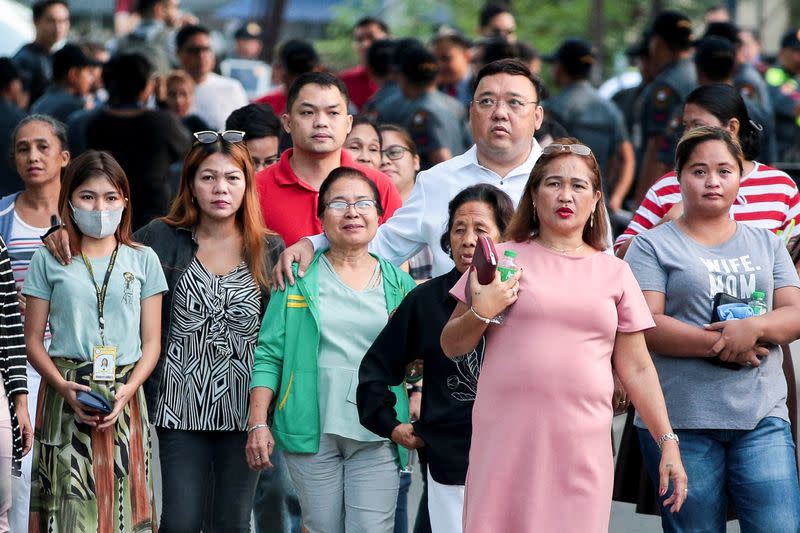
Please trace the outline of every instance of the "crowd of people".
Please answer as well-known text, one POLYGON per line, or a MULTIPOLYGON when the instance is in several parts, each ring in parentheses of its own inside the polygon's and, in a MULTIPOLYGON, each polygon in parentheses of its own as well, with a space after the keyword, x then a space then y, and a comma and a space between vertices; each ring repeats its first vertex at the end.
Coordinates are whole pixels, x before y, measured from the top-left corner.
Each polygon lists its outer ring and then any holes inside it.
MULTIPOLYGON (((179 12, 175 0, 138 0, 136 25, 108 44, 69 41, 70 15, 67 0, 38 0, 33 7, 36 39, 0 64, 0 148, 11 156, 0 167, 0 395, 0 532, 232 531, 338 533, 608 531, 612 499, 638 503, 640 511, 660 514, 664 532, 724 531, 726 519, 737 518, 743 531, 800 532, 795 376, 788 345, 800 337, 800 192, 785 168, 800 161, 800 28, 786 31, 773 65, 759 55, 755 31, 736 27, 723 8, 709 9, 700 38, 687 15, 674 11, 659 12, 627 53, 641 81, 632 86, 592 85, 598 57, 592 42, 570 36, 548 55, 517 39, 517 18, 509 5, 489 2, 479 12, 477 38, 443 25, 428 43, 393 35, 385 21, 367 15, 351 27, 357 66, 331 73, 309 39, 281 42, 272 66, 275 87, 252 96, 232 69, 218 67, 211 30, 179 12), (616 463, 611 434, 614 415, 628 415, 616 463), (479 282, 498 255, 513 257, 516 265, 479 282), (419 506, 409 501, 413 470, 418 461, 423 485, 419 506), (544 62, 552 66, 552 88, 538 77, 544 62)), ((236 59, 258 57, 262 28, 247 22, 236 32, 236 59)))

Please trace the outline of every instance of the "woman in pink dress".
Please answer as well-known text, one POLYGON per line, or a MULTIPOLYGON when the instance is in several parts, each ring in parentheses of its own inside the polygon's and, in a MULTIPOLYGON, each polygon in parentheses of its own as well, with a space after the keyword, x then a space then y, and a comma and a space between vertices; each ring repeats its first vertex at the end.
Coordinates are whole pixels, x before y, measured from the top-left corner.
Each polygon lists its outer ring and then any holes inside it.
POLYGON ((480 286, 473 271, 465 274, 451 292, 460 301, 442 334, 442 348, 450 358, 471 351, 485 333, 487 345, 473 412, 473 432, 466 486, 464 517, 465 533, 526 532, 598 533, 608 531, 613 477, 613 458, 610 435, 612 419, 613 366, 662 450, 660 469, 660 494, 672 491, 664 503, 675 513, 688 495, 687 480, 653 364, 647 351, 643 331, 655 325, 639 287, 626 263, 606 253, 606 227, 598 165, 589 148, 570 138, 546 147, 531 174, 523 197, 506 233, 507 243, 497 246, 500 254, 507 249, 517 250, 520 272, 503 283, 498 275, 490 285, 480 286), (506 316, 503 325, 490 324, 490 319, 505 310, 506 316))

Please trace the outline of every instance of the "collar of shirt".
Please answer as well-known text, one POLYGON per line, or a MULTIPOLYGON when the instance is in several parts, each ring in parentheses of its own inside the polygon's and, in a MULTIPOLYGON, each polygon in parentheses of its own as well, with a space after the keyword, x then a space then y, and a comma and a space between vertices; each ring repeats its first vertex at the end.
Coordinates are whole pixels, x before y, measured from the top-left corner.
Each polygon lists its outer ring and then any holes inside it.
POLYGON ((529 174, 542 152, 540 145, 536 139, 532 139, 531 149, 527 159, 521 164, 507 173, 505 176, 501 176, 494 171, 480 163, 478 159, 477 146, 473 145, 464 155, 461 164, 458 168, 464 168, 470 165, 480 168, 502 180, 509 179, 520 174, 530 175, 529 174))
MULTIPOLYGON (((285 186, 297 186, 303 188, 315 190, 307 184, 299 179, 292 167, 290 162, 293 152, 293 148, 289 148, 283 152, 277 165, 277 170, 275 180, 278 185, 285 186)), ((341 150, 340 161, 340 166, 359 168, 359 167, 352 158, 345 150, 341 150)))

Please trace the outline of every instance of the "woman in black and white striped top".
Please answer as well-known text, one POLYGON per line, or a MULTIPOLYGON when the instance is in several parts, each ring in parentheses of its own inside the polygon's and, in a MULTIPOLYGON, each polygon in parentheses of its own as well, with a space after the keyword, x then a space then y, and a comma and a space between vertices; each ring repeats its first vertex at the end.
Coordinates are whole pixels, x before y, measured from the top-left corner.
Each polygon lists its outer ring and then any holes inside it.
POLYGON ((21 458, 30 450, 33 440, 33 432, 28 411, 27 400, 26 356, 23 331, 16 290, 10 262, 5 242, 0 237, 0 373, 2 377, 0 384, 0 530, 7 531, 9 527, 8 520, 8 512, 11 506, 11 475, 20 476, 21 458))

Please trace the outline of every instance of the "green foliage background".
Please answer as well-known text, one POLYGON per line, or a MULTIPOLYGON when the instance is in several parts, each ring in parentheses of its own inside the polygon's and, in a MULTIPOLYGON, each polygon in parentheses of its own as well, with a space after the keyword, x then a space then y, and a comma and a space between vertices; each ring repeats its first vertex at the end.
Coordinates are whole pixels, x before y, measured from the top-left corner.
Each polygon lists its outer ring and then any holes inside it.
MULTIPOLYGON (((352 0, 347 4, 337 8, 335 20, 328 27, 328 38, 316 43, 326 63, 335 70, 354 63, 350 39, 351 24, 364 15, 376 15, 388 22, 395 36, 411 36, 427 41, 432 34, 434 25, 445 17, 468 35, 474 37, 477 29, 477 15, 485 0, 458 0, 438 1, 416 0, 352 0)), ((550 53, 565 37, 576 36, 590 38, 590 23, 592 15, 592 0, 511 0, 511 6, 516 15, 519 38, 532 44, 541 53, 550 53)), ((724 0, 603 0, 603 10, 605 31, 602 45, 605 52, 605 75, 610 75, 614 55, 624 52, 625 48, 637 41, 658 6, 683 11, 697 24, 707 8, 713 5, 724 4, 724 0)), ((794 7, 793 17, 800 18, 800 7, 794 7)))

